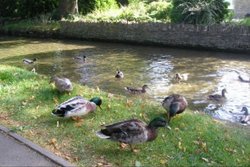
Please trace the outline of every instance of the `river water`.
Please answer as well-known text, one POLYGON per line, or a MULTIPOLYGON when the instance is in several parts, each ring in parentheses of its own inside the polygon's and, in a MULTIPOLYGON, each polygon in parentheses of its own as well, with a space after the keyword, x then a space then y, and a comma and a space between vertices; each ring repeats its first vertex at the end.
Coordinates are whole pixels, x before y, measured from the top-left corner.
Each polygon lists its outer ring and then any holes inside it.
POLYGON ((164 97, 173 93, 178 93, 183 95, 188 99, 190 109, 208 113, 216 118, 233 122, 238 122, 243 113, 239 112, 244 105, 250 110, 250 83, 239 82, 237 71, 246 79, 250 79, 250 58, 249 54, 244 54, 223 52, 201 51, 169 48, 165 47, 157 47, 107 43, 79 41, 44 40, 8 37, 0 37, 0 63, 17 66, 29 70, 35 68, 37 73, 44 74, 49 76, 56 75, 67 77, 75 82, 92 87, 98 87, 103 90, 111 93, 129 96, 124 89, 125 86, 139 87, 146 83, 150 88, 147 94, 147 98, 160 102, 164 97), (208 95, 217 93, 221 94, 222 88, 226 88, 228 93, 226 94, 227 100, 222 103, 216 103, 207 99, 208 95), (189 73, 188 80, 178 83, 173 79, 176 73, 189 73), (27 65, 22 62, 22 58, 38 59, 36 63, 32 65, 27 65), (125 77, 121 79, 114 78, 117 68, 124 72, 125 77), (84 55, 87 57, 85 62, 76 58, 84 55))

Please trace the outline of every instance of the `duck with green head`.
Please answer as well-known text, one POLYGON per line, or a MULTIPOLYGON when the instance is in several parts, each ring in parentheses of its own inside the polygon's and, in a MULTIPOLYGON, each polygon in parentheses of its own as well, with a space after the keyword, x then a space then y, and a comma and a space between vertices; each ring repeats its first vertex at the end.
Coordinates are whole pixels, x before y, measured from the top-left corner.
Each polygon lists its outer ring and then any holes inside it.
POLYGON ((178 114, 179 114, 185 111, 185 110, 188 105, 188 103, 184 96, 177 94, 173 94, 169 96, 168 96, 162 101, 162 105, 165 110, 167 110, 168 119, 168 123, 170 122, 171 118, 178 114))
POLYGON ((157 129, 160 127, 164 127, 168 124, 167 123, 165 119, 161 117, 157 117, 150 121, 148 125, 144 122, 140 120, 136 119, 132 119, 115 123, 110 125, 104 126, 104 128, 97 132, 96 135, 101 138, 103 139, 107 139, 113 141, 117 141, 117 142, 129 144, 133 152, 132 144, 136 144, 155 140, 157 136, 157 129))
POLYGON ((87 115, 89 113, 95 111, 97 106, 98 106, 101 108, 102 101, 99 97, 95 97, 89 100, 87 100, 80 96, 76 96, 64 102, 59 105, 52 111, 52 115, 54 115, 60 117, 70 117, 87 115))

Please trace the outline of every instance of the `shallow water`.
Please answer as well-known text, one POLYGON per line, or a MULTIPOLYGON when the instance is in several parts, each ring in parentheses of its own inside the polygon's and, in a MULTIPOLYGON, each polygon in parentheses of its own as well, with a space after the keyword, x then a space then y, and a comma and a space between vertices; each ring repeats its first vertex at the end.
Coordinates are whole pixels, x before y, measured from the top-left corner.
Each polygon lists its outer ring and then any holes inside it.
POLYGON ((4 37, 0 37, 0 63, 12 65, 31 70, 35 68, 37 73, 45 74, 50 76, 54 75, 65 76, 78 83, 92 87, 98 87, 103 90, 108 92, 130 96, 124 90, 124 86, 140 87, 146 83, 150 88, 146 97, 160 102, 166 96, 172 93, 178 93, 184 95, 188 100, 190 109, 207 112, 217 118, 234 122, 238 122, 242 114, 240 111, 243 106, 250 108, 250 83, 243 83, 238 80, 238 75, 235 71, 239 71, 244 78, 250 79, 250 56, 247 54, 241 54, 177 49, 162 47, 138 46, 121 44, 92 42, 72 41, 46 40, 41 40, 22 38, 4 37), (206 99, 209 94, 220 93, 223 88, 227 89, 227 100, 222 103, 216 103, 206 99), (178 84, 173 78, 176 72, 181 73, 189 73, 189 79, 178 84), (30 58, 28 59, 38 58, 38 61, 32 65, 23 64, 22 58, 30 58), (115 79, 115 73, 118 68, 126 75, 123 79, 115 79), (86 62, 74 59, 75 57, 84 55, 87 57, 86 62))

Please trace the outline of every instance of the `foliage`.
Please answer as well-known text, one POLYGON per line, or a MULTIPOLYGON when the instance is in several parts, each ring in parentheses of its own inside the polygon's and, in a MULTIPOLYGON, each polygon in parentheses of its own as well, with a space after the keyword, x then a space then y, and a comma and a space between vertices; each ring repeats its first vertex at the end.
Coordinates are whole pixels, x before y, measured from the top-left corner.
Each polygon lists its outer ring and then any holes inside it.
POLYGON ((129 6, 123 7, 119 8, 121 9, 110 9, 105 11, 101 11, 97 10, 90 14, 89 14, 82 18, 83 20, 92 21, 99 21, 118 22, 123 21, 130 22, 128 21, 139 22, 152 22, 156 21, 161 22, 169 22, 169 14, 171 10, 171 5, 169 2, 163 1, 159 1, 157 2, 153 2, 148 4, 143 2, 138 2, 140 3, 134 2, 130 2, 129 6))
POLYGON ((74 84, 75 88, 71 94, 59 94, 48 82, 49 78, 45 76, 39 75, 33 73, 19 68, 2 65, 0 67, 0 104, 1 123, 16 131, 32 141, 41 145, 61 156, 80 166, 99 166, 112 164, 112 166, 176 166, 248 166, 250 160, 249 127, 241 127, 214 120, 206 114, 199 113, 188 110, 173 119, 170 125, 172 130, 161 128, 155 141, 137 145, 136 148, 139 149, 139 153, 133 153, 127 148, 119 147, 116 143, 96 137, 95 132, 100 129, 100 125, 112 123, 131 118, 137 118, 147 122, 154 117, 160 115, 165 116, 165 111, 160 104, 149 101, 139 97, 132 97, 128 98, 103 92, 97 89, 92 89, 85 86, 74 84), (99 109, 94 113, 88 115, 81 120, 62 119, 51 116, 51 110, 58 104, 80 93, 84 97, 88 99, 94 96, 98 96, 103 99, 102 110, 99 109))
POLYGON ((27 19, 16 22, 5 24, 2 28, 5 30, 19 30, 21 29, 29 31, 46 31, 50 32, 59 30, 60 26, 59 22, 55 22, 50 20, 50 15, 41 15, 33 19, 27 19))
POLYGON ((148 5, 147 12, 150 17, 155 19, 156 20, 162 20, 169 21, 170 19, 170 14, 172 7, 173 6, 169 3, 164 1, 156 1, 158 2, 153 2, 148 5))
POLYGON ((238 23, 241 25, 243 25, 250 26, 250 18, 248 17, 249 18, 245 18, 238 23))
POLYGON ((79 12, 84 15, 88 13, 95 11, 93 10, 98 10, 102 11, 112 8, 117 8, 118 6, 117 2, 115 1, 117 0, 104 0, 106 1, 102 0, 78 0, 79 12))
POLYGON ((173 8, 171 14, 171 21, 175 23, 179 23, 198 24, 210 24, 219 23, 223 21, 228 14, 229 12, 229 8, 228 10, 229 3, 224 1, 225 0, 173 0, 173 8))
POLYGON ((53 10, 57 8, 58 4, 58 0, 1 0, 0 17, 13 17, 30 18, 38 15, 52 12, 53 10))

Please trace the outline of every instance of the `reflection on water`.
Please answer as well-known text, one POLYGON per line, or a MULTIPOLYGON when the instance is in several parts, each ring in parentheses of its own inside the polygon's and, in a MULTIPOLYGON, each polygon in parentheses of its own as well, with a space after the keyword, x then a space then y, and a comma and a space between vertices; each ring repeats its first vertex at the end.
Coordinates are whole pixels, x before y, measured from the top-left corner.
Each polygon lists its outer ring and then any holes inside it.
POLYGON ((0 40, 0 60, 1 64, 6 64, 13 65, 30 70, 35 67, 38 73, 49 75, 59 75, 67 77, 78 83, 92 87, 98 87, 106 91, 127 96, 131 96, 124 91, 124 86, 140 87, 146 83, 151 89, 146 97, 160 101, 166 96, 172 93, 179 93, 188 98, 190 109, 208 112, 216 118, 227 120, 234 122, 239 120, 241 108, 245 106, 250 109, 250 83, 243 83, 238 80, 238 75, 234 70, 238 71, 248 79, 250 76, 250 57, 245 54, 235 54, 177 49, 164 48, 158 47, 149 47, 115 44, 98 43, 74 41, 38 40, 31 39, 2 37, 0 40), (227 89, 227 100, 221 104, 206 100, 209 94, 220 93, 223 88, 227 89), (189 73, 189 77, 188 81, 178 83, 173 80, 175 73, 189 73), (22 58, 38 58, 38 61, 33 65, 26 65, 22 63, 22 58), (114 77, 117 69, 120 69, 125 75, 124 79, 117 79, 114 77), (74 58, 85 56, 87 57, 86 62, 74 58))

